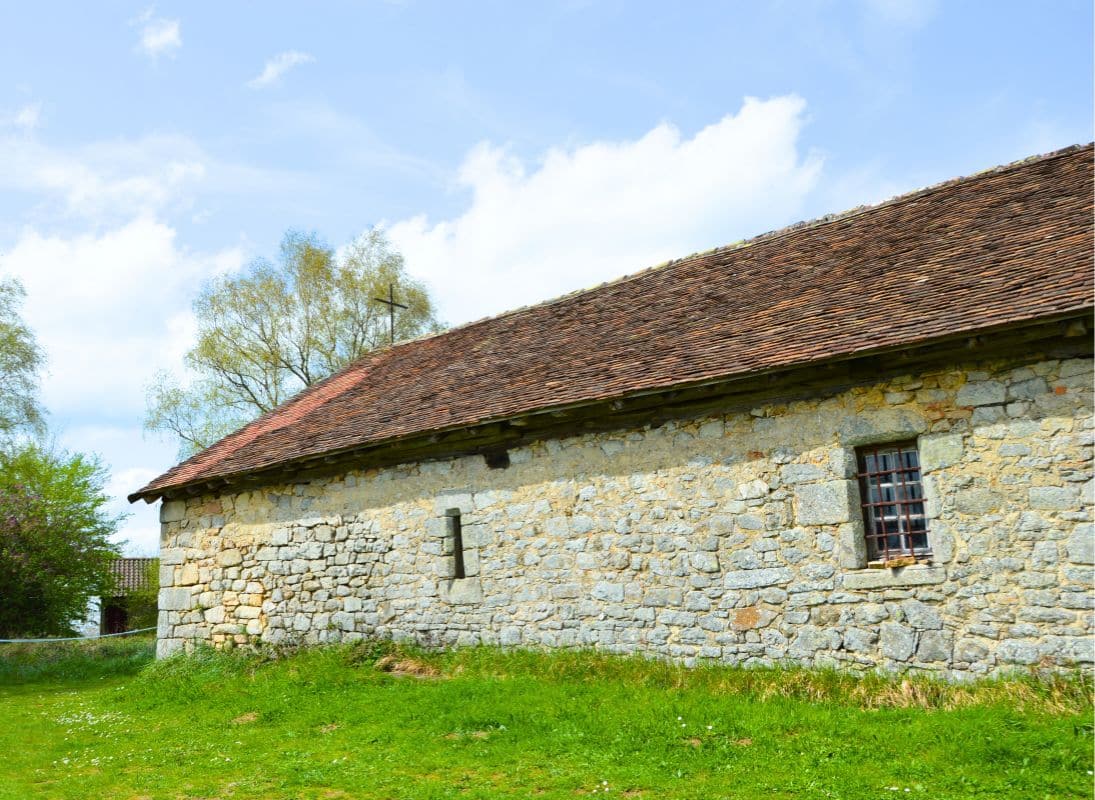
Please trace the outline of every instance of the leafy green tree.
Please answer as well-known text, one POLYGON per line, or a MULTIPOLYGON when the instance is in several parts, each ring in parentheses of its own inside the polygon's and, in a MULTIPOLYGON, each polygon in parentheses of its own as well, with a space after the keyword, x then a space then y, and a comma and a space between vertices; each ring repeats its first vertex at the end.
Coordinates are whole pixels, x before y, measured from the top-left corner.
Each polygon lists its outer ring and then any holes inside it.
POLYGON ((441 329, 426 288, 406 274, 402 256, 392 249, 381 231, 373 230, 337 252, 313 236, 290 232, 285 236, 277 263, 258 258, 242 274, 219 277, 205 286, 192 305, 198 324, 197 341, 184 357, 192 379, 184 384, 168 373, 160 373, 149 388, 145 429, 174 436, 179 441, 181 457, 201 450, 260 414, 268 412, 304 388, 328 376, 372 350, 388 345, 389 310, 373 298, 388 296, 389 285, 394 285, 398 301, 409 307, 396 313, 394 335, 398 341, 441 329))
POLYGON ((107 471, 96 458, 59 450, 34 443, 9 447, 0 457, 0 637, 65 635, 70 632, 72 623, 84 616, 90 596, 110 594, 114 582, 109 565, 118 554, 118 547, 108 540, 124 517, 109 514, 106 491, 107 471))
POLYGON ((159 575, 159 559, 152 559, 145 569, 144 581, 140 588, 132 590, 126 594, 125 601, 128 618, 127 623, 128 629, 132 630, 156 626, 158 609, 159 575))
POLYGON ((0 279, 0 443, 10 443, 12 439, 22 433, 40 434, 44 431, 43 412, 37 398, 39 371, 44 362, 44 354, 36 342, 33 333, 20 317, 20 309, 25 293, 20 281, 13 278, 0 279))

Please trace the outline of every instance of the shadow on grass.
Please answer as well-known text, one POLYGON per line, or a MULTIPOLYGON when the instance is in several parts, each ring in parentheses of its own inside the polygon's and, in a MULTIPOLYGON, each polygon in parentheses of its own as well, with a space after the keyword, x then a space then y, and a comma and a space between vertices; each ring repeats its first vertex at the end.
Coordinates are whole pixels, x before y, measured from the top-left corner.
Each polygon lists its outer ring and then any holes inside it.
POLYGON ((79 684, 108 677, 119 677, 137 674, 154 660, 155 640, 150 634, 132 637, 71 642, 0 644, 0 686, 18 686, 49 683, 79 684))

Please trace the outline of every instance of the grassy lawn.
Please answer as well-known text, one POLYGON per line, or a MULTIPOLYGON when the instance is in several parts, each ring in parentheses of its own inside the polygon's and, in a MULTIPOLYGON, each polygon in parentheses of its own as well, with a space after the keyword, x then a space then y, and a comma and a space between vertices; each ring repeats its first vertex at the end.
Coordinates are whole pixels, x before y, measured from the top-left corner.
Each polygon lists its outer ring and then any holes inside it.
POLYGON ((203 654, 151 664, 151 643, 144 641, 0 650, 0 749, 0 798, 458 798, 613 796, 656 798, 1089 798, 1092 794, 1091 686, 1078 680, 992 682, 963 687, 795 670, 687 669, 654 662, 578 653, 542 654, 481 649, 428 653, 372 644, 310 650, 277 661, 236 654, 203 654))

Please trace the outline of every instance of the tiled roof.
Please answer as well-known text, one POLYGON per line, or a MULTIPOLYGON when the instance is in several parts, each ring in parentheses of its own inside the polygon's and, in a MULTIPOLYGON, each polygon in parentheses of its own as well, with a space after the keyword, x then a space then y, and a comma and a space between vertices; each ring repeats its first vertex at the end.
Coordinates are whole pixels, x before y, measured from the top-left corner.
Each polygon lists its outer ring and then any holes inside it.
POLYGON ((149 580, 149 569, 156 559, 152 558, 132 558, 120 557, 111 562, 110 568, 117 581, 115 591, 120 595, 147 587, 149 580))
POLYGON ((735 245, 684 258, 608 284, 372 353, 155 479, 129 498, 154 500, 168 490, 214 478, 244 474, 314 456, 566 406, 674 386, 808 364, 1081 311, 1093 306, 1092 148, 1089 144, 958 179, 880 204, 793 227, 735 245))

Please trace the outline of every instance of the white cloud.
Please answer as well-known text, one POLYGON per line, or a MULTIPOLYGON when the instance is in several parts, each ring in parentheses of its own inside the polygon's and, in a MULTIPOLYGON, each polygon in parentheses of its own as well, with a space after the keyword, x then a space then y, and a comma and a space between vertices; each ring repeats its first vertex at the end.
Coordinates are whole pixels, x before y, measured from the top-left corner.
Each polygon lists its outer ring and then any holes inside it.
POLYGON ((37 128, 40 122, 41 114, 41 103, 30 103, 19 109, 14 115, 12 119, 12 124, 16 127, 28 132, 37 128))
MULTIPOLYGON (((175 136, 153 136, 142 139, 98 143, 67 150, 49 146, 30 136, 0 136, 0 160, 11 168, 0 170, 0 189, 30 192, 44 199, 61 200, 61 213, 99 220, 117 214, 126 217, 163 209, 205 178, 207 155, 187 138, 175 136)), ((49 208, 50 216, 56 216, 58 209, 49 208)))
POLYGON ((74 450, 99 452, 113 472, 109 491, 114 497, 113 510, 134 512, 118 537, 129 541, 127 553, 154 553, 157 541, 154 511, 142 507, 129 509, 124 497, 175 461, 173 445, 153 439, 143 441, 141 427, 146 386, 159 368, 178 370, 183 353, 193 341, 194 325, 189 305, 196 289, 209 277, 239 268, 246 256, 238 247, 210 253, 194 253, 180 246, 174 228, 150 216, 141 216, 122 226, 101 232, 70 235, 46 234, 26 227, 0 259, 0 274, 17 276, 28 290, 23 315, 46 352, 48 361, 42 384, 42 396, 61 444, 74 450))
POLYGON ((33 135, 0 131, 0 189, 6 196, 20 191, 33 197, 33 202, 19 202, 27 219, 52 227, 78 219, 115 227, 141 215, 177 212, 202 213, 195 205, 202 195, 223 203, 226 198, 264 197, 279 191, 319 191, 316 177, 302 173, 261 168, 218 160, 187 136, 160 134, 134 139, 108 140, 65 148, 45 143, 33 135))
POLYGON ((137 47, 137 51, 152 59, 162 56, 173 57, 182 45, 179 19, 168 19, 155 16, 154 8, 149 8, 140 15, 136 21, 140 26, 140 34, 137 47))
POLYGON ((241 250, 232 248, 209 254, 193 253, 179 247, 173 227, 147 216, 103 233, 68 236, 44 234, 27 228, 0 261, 0 273, 20 277, 28 293, 24 313, 50 359, 43 383, 43 397, 47 407, 63 416, 98 411, 139 418, 143 409, 144 386, 157 368, 176 367, 192 331, 187 319, 191 296, 207 277, 239 268, 245 258, 241 250))
POLYGON ((673 126, 664 122, 634 141, 593 143, 549 152, 531 169, 502 148, 482 143, 469 153, 459 173, 459 184, 471 190, 471 205, 456 218, 432 223, 420 216, 387 226, 390 237, 406 257, 409 269, 433 286, 443 317, 453 324, 589 286, 676 257, 728 243, 799 219, 804 198, 815 186, 822 166, 819 156, 799 153, 798 137, 804 122, 805 103, 796 96, 766 100, 746 99, 740 110, 686 138, 673 126))
POLYGON ((312 62, 316 60, 310 54, 294 50, 281 53, 266 61, 262 73, 247 83, 250 88, 257 89, 264 88, 276 84, 285 73, 296 66, 312 62))

